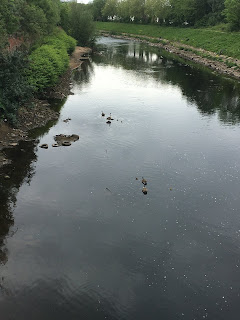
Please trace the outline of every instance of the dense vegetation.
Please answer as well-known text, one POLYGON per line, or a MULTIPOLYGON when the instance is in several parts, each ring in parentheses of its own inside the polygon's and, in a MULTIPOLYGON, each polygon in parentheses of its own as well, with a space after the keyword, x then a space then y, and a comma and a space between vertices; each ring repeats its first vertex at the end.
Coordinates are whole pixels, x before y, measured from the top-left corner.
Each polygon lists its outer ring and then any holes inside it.
POLYGON ((76 44, 76 40, 79 45, 85 45, 92 41, 94 29, 92 18, 90 13, 85 5, 74 3, 63 3, 59 0, 1 0, 0 11, 0 119, 6 118, 12 123, 16 120, 16 116, 19 106, 33 95, 57 83, 60 75, 67 69, 69 62, 69 55, 74 49, 76 44), (75 41, 71 36, 76 37, 75 41))
POLYGON ((147 23, 156 23, 162 25, 185 26, 194 26, 196 27, 211 26, 218 24, 222 22, 227 22, 230 30, 240 30, 240 0, 93 0, 91 5, 93 14, 95 20, 102 21, 113 20, 122 22, 147 23))

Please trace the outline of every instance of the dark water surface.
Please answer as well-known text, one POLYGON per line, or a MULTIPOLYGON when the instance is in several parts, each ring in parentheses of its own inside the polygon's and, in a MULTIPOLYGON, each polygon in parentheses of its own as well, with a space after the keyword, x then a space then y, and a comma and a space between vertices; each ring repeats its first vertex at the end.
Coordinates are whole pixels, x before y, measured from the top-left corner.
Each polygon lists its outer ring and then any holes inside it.
POLYGON ((84 64, 82 72, 74 74, 73 87, 74 95, 70 96, 62 107, 59 121, 33 133, 43 143, 54 144, 53 136, 57 134, 79 134, 81 138, 70 147, 39 149, 36 142, 23 142, 18 149, 8 151, 14 162, 0 171, 1 175, 8 173, 12 178, 6 181, 0 176, 0 319, 24 320, 127 319, 131 320, 180 319, 239 319, 240 309, 240 134, 240 88, 235 82, 221 78, 205 70, 191 66, 158 50, 131 42, 101 38, 99 42, 100 54, 95 56, 92 63, 84 64), (141 180, 143 175, 148 181, 148 194, 143 196, 141 180), (101 110, 115 119, 110 126, 106 124, 106 118, 101 117, 101 110), (62 121, 67 118, 73 119, 67 123, 62 121))

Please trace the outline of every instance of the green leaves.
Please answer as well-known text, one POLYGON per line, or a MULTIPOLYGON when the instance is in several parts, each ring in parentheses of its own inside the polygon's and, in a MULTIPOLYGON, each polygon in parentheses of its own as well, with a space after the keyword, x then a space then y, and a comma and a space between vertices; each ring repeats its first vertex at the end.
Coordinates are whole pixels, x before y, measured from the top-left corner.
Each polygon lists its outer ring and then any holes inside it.
POLYGON ((0 52, 0 112, 1 118, 7 118, 12 124, 16 119, 16 114, 18 109, 20 105, 29 99, 31 95, 32 89, 27 80, 26 75, 26 71, 28 67, 28 60, 24 52, 17 51, 12 52, 0 52))
POLYGON ((68 52, 71 52, 75 49, 76 41, 65 33, 63 30, 57 30, 53 35, 45 38, 42 45, 33 51, 30 56, 30 68, 28 73, 28 77, 29 83, 33 86, 35 91, 41 91, 46 88, 52 86, 57 83, 58 79, 61 74, 65 72, 68 67, 69 63, 69 59, 68 52))
POLYGON ((228 22, 229 22, 231 30, 240 30, 240 1, 238 0, 225 0, 225 10, 224 12, 226 16, 228 22))

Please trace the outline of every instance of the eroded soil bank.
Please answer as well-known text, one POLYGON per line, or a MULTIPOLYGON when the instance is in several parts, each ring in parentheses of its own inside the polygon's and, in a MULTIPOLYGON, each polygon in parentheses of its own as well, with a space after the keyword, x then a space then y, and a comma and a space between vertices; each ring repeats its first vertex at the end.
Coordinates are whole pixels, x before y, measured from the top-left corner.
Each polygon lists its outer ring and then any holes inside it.
POLYGON ((105 31, 101 31, 101 35, 106 36, 122 39, 139 41, 140 42, 145 43, 151 46, 156 47, 162 48, 167 51, 171 53, 175 54, 183 58, 205 66, 219 73, 235 79, 240 80, 240 60, 230 57, 224 55, 220 55, 200 48, 196 48, 179 42, 175 42, 164 39, 159 38, 159 39, 144 36, 144 39, 137 37, 133 34, 127 34, 123 33, 120 35, 112 35, 105 31), (153 40, 159 40, 159 42, 153 42, 153 40))
POLYGON ((91 49, 83 47, 76 47, 70 58, 69 68, 61 77, 58 84, 54 87, 47 90, 42 94, 41 98, 35 98, 30 101, 28 105, 23 106, 19 109, 18 116, 17 126, 14 128, 8 125, 7 121, 0 122, 0 167, 9 163, 9 161, 4 151, 5 148, 12 148, 18 145, 19 140, 29 140, 28 131, 35 128, 44 126, 49 121, 58 119, 59 113, 51 109, 48 99, 56 99, 63 100, 70 94, 72 94, 70 84, 72 71, 80 67, 83 61, 82 58, 91 53, 91 49))

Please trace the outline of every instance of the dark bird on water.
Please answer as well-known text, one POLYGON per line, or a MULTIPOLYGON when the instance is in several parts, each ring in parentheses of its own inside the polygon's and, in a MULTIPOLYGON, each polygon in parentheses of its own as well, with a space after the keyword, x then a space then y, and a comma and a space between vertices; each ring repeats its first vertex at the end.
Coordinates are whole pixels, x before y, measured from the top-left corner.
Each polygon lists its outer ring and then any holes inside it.
POLYGON ((143 194, 147 194, 148 190, 146 187, 143 187, 142 190, 143 194))

